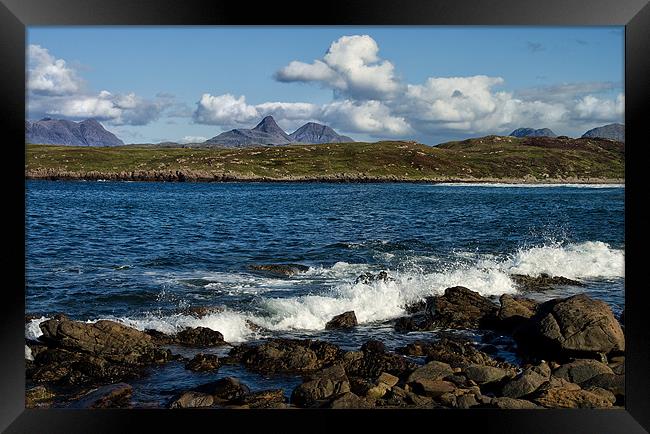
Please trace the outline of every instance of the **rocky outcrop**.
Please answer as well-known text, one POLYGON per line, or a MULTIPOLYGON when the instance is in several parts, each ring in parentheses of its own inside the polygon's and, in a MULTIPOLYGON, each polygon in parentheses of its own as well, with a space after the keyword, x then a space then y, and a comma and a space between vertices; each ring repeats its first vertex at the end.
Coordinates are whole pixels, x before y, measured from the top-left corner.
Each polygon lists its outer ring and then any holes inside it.
POLYGON ((545 273, 542 273, 537 276, 533 276, 518 274, 514 274, 510 275, 511 278, 515 283, 520 291, 529 291, 538 292, 545 291, 557 286, 573 286, 584 287, 585 285, 581 282, 561 276, 551 276, 545 273))
POLYGON ((326 330, 335 329, 346 329, 356 327, 358 324, 356 316, 354 311, 350 311, 334 316, 330 321, 326 323, 325 328, 326 330))
POLYGON ((497 312, 497 308, 492 302, 475 292, 461 286, 458 286, 445 289, 444 296, 436 297, 428 301, 427 310, 432 317, 436 326, 444 328, 458 328, 465 329, 480 328, 488 321, 492 320, 497 312))
POLYGON ((221 364, 217 355, 211 354, 196 354, 189 362, 185 364, 185 368, 191 371, 196 372, 206 372, 217 371, 221 364))
POLYGON ((127 408, 131 406, 130 401, 133 393, 133 389, 129 384, 123 383, 109 385, 103 386, 88 393, 72 403, 69 407, 74 408, 92 409, 101 408, 127 408))
POLYGON ((505 294, 500 297, 500 307, 497 314, 497 321, 495 322, 495 326, 501 329, 512 331, 530 319, 535 313, 537 309, 538 303, 533 300, 521 297, 514 297, 509 294, 505 294))
POLYGON ((315 371, 331 364, 342 356, 343 352, 336 345, 321 341, 313 340, 285 339, 272 339, 258 345, 244 344, 234 348, 229 354, 230 359, 241 363, 251 370, 264 373, 303 373, 315 371))
POLYGON ((465 340, 457 338, 444 337, 437 341, 416 341, 403 347, 395 349, 398 353, 411 356, 426 357, 426 361, 435 361, 447 363, 453 368, 461 368, 472 364, 479 365, 492 366, 512 369, 512 366, 494 359, 488 354, 477 349, 469 342, 465 340))
POLYGON ((551 300, 540 305, 536 314, 527 323, 516 330, 514 336, 520 349, 526 353, 549 357, 594 356, 616 352, 624 351, 625 347, 624 335, 619 323, 613 315, 611 310, 604 302, 595 300, 584 294, 580 294, 568 298, 551 300))
POLYGON ((350 375, 370 379, 374 379, 383 373, 388 373, 400 378, 404 378, 417 367, 414 363, 397 354, 387 351, 381 342, 370 340, 361 347, 361 351, 350 351, 343 356, 343 361, 346 372, 350 375))
POLYGON ((304 382, 294 389, 291 396, 291 402, 300 407, 319 407, 323 406, 329 401, 336 396, 350 392, 350 383, 344 368, 341 364, 337 364, 307 376, 304 382))
POLYGON ((309 267, 303 265, 297 264, 264 264, 260 265, 250 265, 249 269, 256 271, 260 271, 274 275, 291 277, 296 274, 308 271, 309 267))
POLYGON ((174 342, 180 345, 191 347, 202 348, 226 345, 227 343, 224 341, 223 336, 220 332, 204 327, 197 327, 195 328, 186 328, 175 335, 174 342))
POLYGON ((590 359, 579 359, 561 366, 552 372, 554 376, 580 385, 594 377, 603 374, 613 374, 613 371, 605 364, 596 360, 590 359))

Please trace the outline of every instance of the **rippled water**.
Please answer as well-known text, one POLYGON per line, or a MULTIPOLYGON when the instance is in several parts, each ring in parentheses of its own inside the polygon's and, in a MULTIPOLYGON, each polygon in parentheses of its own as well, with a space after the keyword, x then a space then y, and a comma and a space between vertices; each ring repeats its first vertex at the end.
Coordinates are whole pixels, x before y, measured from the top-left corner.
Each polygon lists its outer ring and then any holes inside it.
MULTIPOLYGON (((115 319, 136 327, 172 332, 187 326, 206 326, 220 331, 230 343, 274 335, 327 338, 347 348, 356 348, 370 337, 380 337, 391 348, 421 336, 396 334, 386 321, 404 314, 404 305, 460 284, 489 297, 517 291, 509 275, 546 273, 578 279, 588 286, 558 288, 535 297, 550 298, 586 291, 610 304, 617 314, 623 308, 624 260, 624 189, 620 186, 484 186, 405 184, 295 184, 231 183, 226 184, 28 181, 27 185, 26 232, 27 313, 47 316, 60 311, 77 320, 115 319), (251 271, 250 264, 296 263, 310 266, 308 272, 281 278, 251 271), (324 331, 324 324, 334 315, 353 309, 362 325, 354 332, 324 331), (354 284, 358 274, 388 270, 395 281, 354 284), (183 312, 194 306, 220 307, 221 311, 200 319, 183 312), (249 328, 248 320, 271 331, 261 336, 249 328)), ((223 375, 227 372, 180 378, 174 370, 183 366, 172 365, 144 382, 136 394, 142 402, 162 400, 166 390, 223 375)), ((28 324, 27 335, 38 335, 37 321, 28 324)), ((267 383, 246 373, 248 380, 261 387, 267 383)))

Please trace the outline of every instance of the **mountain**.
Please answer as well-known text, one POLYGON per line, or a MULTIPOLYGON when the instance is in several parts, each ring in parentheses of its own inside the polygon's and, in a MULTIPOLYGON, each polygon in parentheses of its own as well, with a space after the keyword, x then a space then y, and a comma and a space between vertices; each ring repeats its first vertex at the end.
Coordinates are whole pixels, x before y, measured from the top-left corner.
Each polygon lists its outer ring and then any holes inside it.
POLYGON ((219 145, 231 147, 238 147, 254 145, 285 145, 293 142, 292 138, 283 131, 277 124, 272 116, 267 116, 256 126, 252 129, 235 129, 219 134, 203 143, 208 144, 219 145))
POLYGON ((89 119, 79 122, 46 118, 33 122, 25 121, 25 139, 27 143, 67 145, 76 146, 118 146, 125 144, 112 133, 106 130, 100 123, 93 119, 89 119))
POLYGON ((623 124, 615 123, 592 129, 583 134, 582 138, 602 138, 614 140, 625 143, 625 127, 623 124))
POLYGON ((518 128, 508 135, 510 136, 519 137, 557 137, 555 133, 551 130, 547 128, 540 129, 526 128, 518 128))
POLYGON ((309 122, 304 125, 291 134, 290 135, 293 141, 300 143, 314 144, 331 143, 355 142, 352 138, 346 136, 340 135, 334 131, 331 127, 317 123, 309 122))

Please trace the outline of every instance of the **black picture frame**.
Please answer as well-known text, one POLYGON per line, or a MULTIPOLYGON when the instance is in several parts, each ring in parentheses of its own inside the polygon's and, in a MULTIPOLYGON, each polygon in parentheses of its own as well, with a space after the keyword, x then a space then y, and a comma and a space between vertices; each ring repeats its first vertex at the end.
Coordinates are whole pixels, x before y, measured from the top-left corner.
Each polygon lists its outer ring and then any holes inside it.
POLYGON ((6 273, 10 278, 1 291, 0 316, 5 324, 0 330, 0 376, 0 429, 8 433, 76 433, 185 431, 198 424, 222 430, 232 422, 238 431, 250 432, 253 424, 261 424, 266 432, 306 431, 319 432, 345 429, 343 418, 360 417, 363 430, 376 429, 428 430, 473 428, 476 432, 523 433, 640 433, 650 431, 650 333, 646 312, 650 309, 647 284, 643 285, 644 228, 650 220, 645 205, 643 146, 647 146, 647 122, 644 118, 650 101, 650 8, 647 0, 567 0, 415 1, 366 0, 360 1, 330 1, 319 4, 300 2, 266 2, 255 5, 243 1, 170 0, 112 1, 88 0, 0 0, 0 56, 2 67, 0 117, 4 122, 6 160, 4 166, 5 229, 6 273), (625 71, 625 110, 626 142, 625 204, 626 403, 626 410, 429 410, 389 411, 367 410, 332 411, 250 410, 108 410, 24 409, 25 384, 24 355, 25 164, 23 123, 25 116, 25 39, 27 26, 48 25, 353 25, 516 25, 552 26, 567 25, 622 25, 626 26, 625 71))

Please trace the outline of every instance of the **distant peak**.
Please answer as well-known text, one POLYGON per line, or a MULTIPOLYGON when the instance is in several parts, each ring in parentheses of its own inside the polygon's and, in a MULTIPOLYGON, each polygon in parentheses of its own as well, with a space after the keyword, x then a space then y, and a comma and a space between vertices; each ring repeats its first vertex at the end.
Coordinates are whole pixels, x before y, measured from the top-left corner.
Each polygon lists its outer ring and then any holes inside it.
POLYGON ((254 127, 254 130, 262 131, 268 133, 279 133, 286 134, 277 124, 272 116, 269 115, 263 118, 261 122, 254 127))

